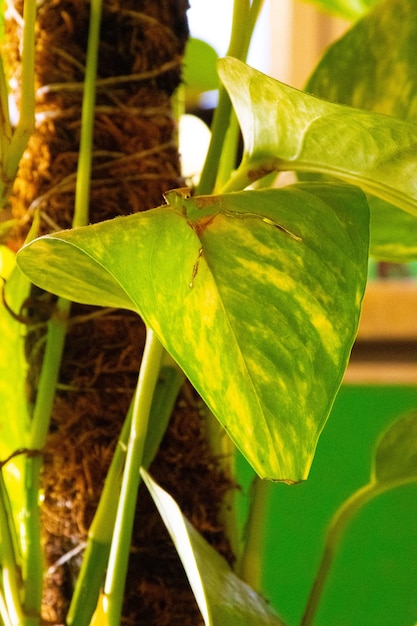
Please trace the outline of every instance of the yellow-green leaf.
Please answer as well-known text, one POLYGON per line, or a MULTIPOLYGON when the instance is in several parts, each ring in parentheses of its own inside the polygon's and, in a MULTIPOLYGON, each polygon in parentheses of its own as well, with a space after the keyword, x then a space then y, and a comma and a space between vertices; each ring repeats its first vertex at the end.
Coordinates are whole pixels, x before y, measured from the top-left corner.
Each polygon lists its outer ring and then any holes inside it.
POLYGON ((167 195, 169 206, 87 227, 40 238, 19 252, 19 264, 33 282, 64 297, 86 303, 130 308, 138 312, 180 366, 239 448, 261 477, 294 482, 307 478, 319 435, 327 418, 345 370, 356 331, 367 272, 368 232, 369 217, 365 195, 356 187, 344 185, 302 184, 286 188, 187 198, 175 191, 167 195))
POLYGON ((241 127, 244 139, 244 156, 234 178, 239 184, 251 182, 274 170, 280 171, 313 172, 321 175, 336 177, 360 186, 364 190, 377 196, 417 216, 417 125, 393 117, 328 102, 283 84, 232 58, 219 59, 219 72, 233 102, 241 127))

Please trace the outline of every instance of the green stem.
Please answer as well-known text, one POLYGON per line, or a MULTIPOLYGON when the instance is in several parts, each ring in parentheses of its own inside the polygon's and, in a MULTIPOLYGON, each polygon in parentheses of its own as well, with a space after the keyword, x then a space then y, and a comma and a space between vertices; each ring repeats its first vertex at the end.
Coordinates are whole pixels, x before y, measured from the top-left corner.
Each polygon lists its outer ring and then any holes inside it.
POLYGON ((2 587, 1 594, 3 599, 1 603, 2 610, 7 616, 9 620, 12 624, 24 624, 24 615, 22 610, 16 560, 13 545, 13 538, 11 534, 11 530, 13 522, 8 505, 8 499, 6 489, 1 471, 0 472, 0 552, 1 574, 2 587))
MULTIPOLYGON (((89 224, 89 185, 91 170, 93 126, 94 122, 95 92, 101 11, 101 0, 92 0, 91 7, 89 33, 82 112, 82 124, 73 227, 89 224)), ((67 327, 67 321, 70 311, 71 303, 62 299, 58 299, 53 317, 49 322, 44 356, 33 417, 29 443, 29 450, 42 450, 45 445, 64 346, 67 327)), ((40 483, 41 457, 29 457, 26 464, 26 504, 24 514, 24 559, 24 610, 31 614, 35 614, 40 611, 42 592, 42 558, 40 536, 40 526, 38 497, 40 483)), ((30 108, 27 103, 22 105, 22 121, 26 119, 30 112, 30 108)), ((35 2, 25 2, 25 7, 36 6, 35 2)), ((28 73, 23 77, 28 80, 28 73)), ((22 103, 24 101, 22 90, 22 103)))
POLYGON ((249 17, 249 27, 248 31, 249 33, 248 40, 246 46, 248 51, 252 35, 256 25, 259 15, 264 3, 264 0, 253 0, 251 5, 249 17))
POLYGON ((22 564, 23 594, 22 603, 25 614, 39 617, 42 597, 42 580, 43 562, 40 537, 41 531, 39 508, 40 475, 42 464, 42 458, 38 456, 26 458, 25 469, 25 501, 23 514, 24 520, 21 529, 22 536, 21 540, 23 556, 22 564))
MULTIPOLYGON (((208 443, 213 456, 218 459, 219 467, 226 479, 232 484, 235 476, 236 447, 223 427, 211 411, 207 407, 204 412, 208 443)), ((235 489, 228 489, 223 499, 219 513, 219 519, 223 524, 227 538, 228 538, 234 555, 238 555, 240 550, 240 545, 235 503, 235 489)))
MULTIPOLYGON (((124 463, 125 463, 128 440, 131 427, 132 413, 131 408, 125 421, 105 483, 98 507, 89 531, 89 538, 83 560, 81 571, 77 581, 66 622, 67 626, 89 626, 94 612, 105 577, 117 511, 124 463)), ((184 380, 184 376, 177 366, 169 360, 167 364, 162 366, 152 403, 142 465, 146 468, 152 462, 168 423, 180 389, 184 380)), ((164 352, 164 360, 168 360, 168 355, 164 352)))
POLYGON ((258 163, 252 160, 248 161, 244 159, 243 160, 236 171, 231 176, 221 189, 221 193, 229 193, 235 191, 239 191, 274 172, 277 174, 282 168, 277 159, 271 158, 261 158, 258 163))
POLYGON ((89 221, 89 207, 90 185, 92 165, 92 153, 93 141, 96 86, 98 54, 102 5, 102 0, 92 0, 90 8, 90 18, 84 87, 82 109, 80 151, 77 173, 75 209, 72 227, 87 225, 89 221))
POLYGON ((219 93, 218 104, 214 115, 211 130, 212 134, 205 162, 199 183, 196 189, 196 194, 201 195, 210 194, 213 190, 215 185, 221 153, 229 122, 231 110, 231 104, 230 99, 224 87, 220 86, 219 93))
MULTIPOLYGON (((25 494, 26 499, 22 513, 22 524, 21 531, 22 535, 23 569, 23 610, 30 615, 39 614, 42 595, 42 557, 40 537, 39 488, 42 462, 41 455, 27 456, 24 468, 25 494)), ((64 345, 69 304, 66 300, 58 300, 55 313, 48 323, 48 329, 45 352, 39 382, 29 438, 28 449, 36 452, 43 449, 46 439, 64 345)))
POLYGON ((29 139, 33 131, 35 120, 35 101, 34 88, 35 82, 34 78, 35 72, 35 28, 37 4, 35 0, 28 0, 23 3, 23 16, 24 26, 23 30, 21 90, 19 122, 12 137, 11 142, 6 161, 4 175, 7 182, 11 185, 15 178, 20 161, 29 139))
POLYGON ((98 597, 104 581, 116 516, 124 463, 125 463, 128 438, 131 427, 132 413, 131 407, 125 420, 113 458, 108 472, 95 516, 89 530, 87 547, 84 555, 81 569, 72 599, 66 622, 67 626, 88 626, 97 604, 98 597))
POLYGON ((340 507, 335 513, 327 531, 323 553, 315 580, 310 593, 303 616, 299 626, 311 626, 314 622, 314 617, 337 550, 340 544, 340 539, 347 525, 352 518, 358 511, 362 507, 376 496, 384 492, 392 486, 390 485, 381 485, 371 482, 362 487, 350 496, 340 507))
POLYGON ((104 594, 108 626, 119 626, 120 622, 131 539, 137 496, 137 492, 140 480, 139 472, 142 462, 152 400, 160 369, 163 347, 151 329, 147 329, 147 336, 139 376, 138 385, 135 398, 131 430, 127 450, 126 462, 123 477, 119 502, 109 560, 108 570, 104 587, 104 594))
POLYGON ((228 182, 236 166, 238 151, 238 146, 240 134, 240 127, 235 113, 232 109, 230 116, 229 123, 220 159, 215 186, 216 190, 221 190, 228 182))
POLYGON ((32 450, 42 450, 45 444, 48 431, 50 418, 64 345, 70 304, 67 300, 59 299, 56 304, 55 311, 47 326, 47 334, 45 351, 40 376, 37 392, 36 402, 33 414, 28 448, 32 450))
POLYGON ((249 513, 247 522, 245 543, 242 555, 237 568, 238 575, 254 589, 260 592, 262 585, 262 558, 265 542, 265 524, 270 482, 260 479, 256 476, 253 480, 251 494, 251 500, 249 513))
MULTIPOLYGON (((230 99, 224 87, 220 85, 218 104, 213 118, 211 139, 206 159, 199 183, 196 190, 196 195, 211 194, 215 186, 222 151, 229 123, 232 108, 230 99)), ((251 38, 258 14, 263 0, 255 0, 251 8, 249 0, 235 0, 233 10, 232 31, 227 56, 231 56, 244 61, 246 58, 251 38)), ((223 171, 222 178, 225 176, 223 171)))

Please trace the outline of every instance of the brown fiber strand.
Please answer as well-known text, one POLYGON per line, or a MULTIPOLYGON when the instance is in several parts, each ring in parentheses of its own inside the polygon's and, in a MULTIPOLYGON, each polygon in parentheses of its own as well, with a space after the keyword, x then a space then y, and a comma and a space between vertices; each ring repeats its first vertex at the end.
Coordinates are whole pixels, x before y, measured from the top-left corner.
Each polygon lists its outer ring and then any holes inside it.
MULTIPOLYGON (((144 342, 144 327, 139 318, 131 313, 73 305, 50 431, 44 457, 42 518, 46 568, 43 610, 44 624, 63 624, 82 556, 82 551, 118 435, 135 386, 144 342)), ((105 0, 99 60, 89 221, 96 222, 162 205, 164 192, 181 184, 170 98, 181 77, 181 59, 188 33, 186 18, 187 0, 105 0)), ((45 0, 39 4, 36 40, 36 130, 24 155, 9 204, 17 224, 8 245, 19 248, 35 215, 40 217, 40 234, 72 226, 80 131, 81 103, 90 4, 82 0, 45 0)), ((230 561, 233 557, 218 518, 221 499, 230 486, 208 448, 201 416, 201 400, 187 384, 179 397, 170 426, 152 468, 153 475, 178 501, 191 521, 230 561)), ((130 561, 123 624, 154 626, 197 626, 202 621, 177 556, 145 489, 141 488, 130 561)), ((30 368, 28 382, 30 398, 34 401, 44 342, 45 322, 54 306, 54 299, 34 288, 24 312, 34 325, 28 333, 26 349, 30 368)), ((8 74, 19 82, 21 27, 9 8, 6 23, 6 41, 3 52, 8 60, 8 74)), ((14 6, 15 16, 22 13, 21 1, 14 6)))

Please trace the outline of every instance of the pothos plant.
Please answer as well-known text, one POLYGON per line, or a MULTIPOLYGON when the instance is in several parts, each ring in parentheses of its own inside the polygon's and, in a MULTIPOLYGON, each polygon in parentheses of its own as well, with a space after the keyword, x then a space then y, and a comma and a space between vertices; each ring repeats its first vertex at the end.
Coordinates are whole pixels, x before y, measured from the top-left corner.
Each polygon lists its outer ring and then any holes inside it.
MULTIPOLYGON (((90 533, 67 624, 117 626, 120 618, 138 482, 144 480, 174 541, 206 624, 282 624, 270 606, 262 600, 251 563, 256 527, 250 525, 234 571, 192 527, 170 495, 160 488, 146 471, 163 434, 168 416, 163 399, 169 395, 170 377, 157 387, 161 366, 184 372, 232 443, 241 451, 260 479, 293 483, 307 479, 317 444, 345 372, 356 334, 367 277, 369 255, 389 261, 408 261, 416 258, 417 210, 417 128, 413 122, 416 85, 414 74, 417 16, 411 0, 387 0, 378 3, 328 0, 319 4, 357 21, 346 35, 327 52, 303 93, 264 75, 244 63, 261 1, 235 0, 230 54, 217 62, 221 85, 206 162, 196 188, 166 189, 165 204, 151 210, 87 227, 82 216, 72 229, 32 240, 19 253, 16 267, 10 252, 4 251, 4 267, 8 261, 9 304, 17 311, 31 282, 59 296, 56 315, 51 319, 45 359, 54 374, 45 381, 45 389, 53 388, 65 329, 65 314, 69 301, 132 310, 142 317, 148 332, 136 391, 114 457, 90 533), (299 182, 286 186, 272 186, 271 179, 288 170, 299 175, 299 182), (244 140, 243 156, 236 166, 238 123, 244 140), (397 88, 399 71, 408 91, 397 88)), ((5 625, 39 624, 41 561, 38 521, 38 480, 21 480, 22 455, 38 477, 44 438, 48 428, 47 402, 29 421, 22 388, 16 405, 8 388, 0 387, 4 406, 0 498, 0 615, 5 625)), ((378 441, 369 482, 337 511, 328 532, 323 559, 301 622, 311 624, 343 528, 356 510, 382 491, 417 480, 416 414, 402 416, 378 441)), ((2 309, 2 361, 22 387, 24 366, 19 326, 2 309)), ((88 173, 95 73, 96 30, 91 36, 86 89, 83 155, 88 173)), ((80 209, 88 205, 87 180, 78 197, 80 209)), ((5 126, 5 146, 14 132, 5 126)))

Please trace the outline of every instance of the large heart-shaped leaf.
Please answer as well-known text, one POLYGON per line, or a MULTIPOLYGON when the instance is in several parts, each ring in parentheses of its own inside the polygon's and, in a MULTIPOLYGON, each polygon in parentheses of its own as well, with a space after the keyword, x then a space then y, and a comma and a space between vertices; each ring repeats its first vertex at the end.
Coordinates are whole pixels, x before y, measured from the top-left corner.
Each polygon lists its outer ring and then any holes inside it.
POLYGON ((217 553, 194 528, 183 515, 178 505, 171 496, 158 485, 146 471, 142 470, 142 478, 146 484, 177 549, 204 620, 206 626, 283 626, 282 622, 275 614, 270 606, 243 581, 236 576, 222 556, 217 553))
MULTIPOLYGON (((306 86, 308 92, 335 102, 391 115, 413 122, 417 120, 417 75, 415 69, 415 61, 417 53, 417 14, 414 0, 385 0, 380 3, 328 50, 306 86)), ((417 219, 378 198, 369 198, 371 214, 371 253, 378 258, 393 261, 405 261, 417 258, 417 219)))
POLYGON ((417 125, 391 117, 324 101, 283 84, 232 58, 219 59, 219 72, 232 100, 241 126, 245 145, 243 159, 231 184, 246 184, 274 170, 281 171, 313 172, 337 177, 360 186, 365 190, 417 216, 417 125))
POLYGON ((365 197, 358 188, 344 185, 302 184, 287 188, 191 198, 172 192, 167 196, 171 206, 41 238, 20 251, 18 259, 23 270, 38 285, 67 298, 86 303, 130 308, 138 311, 182 369, 260 476, 293 482, 307 477, 317 442, 345 370, 356 331, 367 271, 368 213, 365 197))

